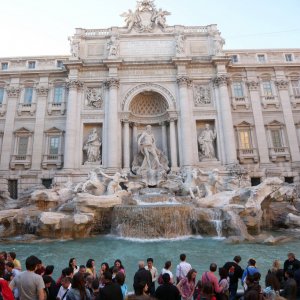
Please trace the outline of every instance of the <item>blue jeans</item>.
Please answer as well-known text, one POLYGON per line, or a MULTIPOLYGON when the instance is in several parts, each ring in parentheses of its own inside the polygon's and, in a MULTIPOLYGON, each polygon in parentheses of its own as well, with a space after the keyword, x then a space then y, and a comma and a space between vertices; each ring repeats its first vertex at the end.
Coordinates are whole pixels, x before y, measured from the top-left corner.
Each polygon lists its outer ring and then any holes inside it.
POLYGON ((231 283, 229 287, 229 300, 235 300, 236 298, 237 291, 238 287, 238 282, 236 283, 231 283))

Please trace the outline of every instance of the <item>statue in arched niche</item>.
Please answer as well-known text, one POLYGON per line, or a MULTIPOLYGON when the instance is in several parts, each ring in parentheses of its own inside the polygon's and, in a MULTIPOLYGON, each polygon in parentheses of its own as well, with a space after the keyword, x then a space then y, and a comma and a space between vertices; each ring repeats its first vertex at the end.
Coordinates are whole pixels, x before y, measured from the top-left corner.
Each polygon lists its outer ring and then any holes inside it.
POLYGON ((87 156, 87 161, 90 162, 95 162, 100 161, 101 163, 101 155, 100 148, 102 143, 97 131, 97 129, 95 126, 90 132, 86 141, 83 147, 83 151, 85 151, 87 156))

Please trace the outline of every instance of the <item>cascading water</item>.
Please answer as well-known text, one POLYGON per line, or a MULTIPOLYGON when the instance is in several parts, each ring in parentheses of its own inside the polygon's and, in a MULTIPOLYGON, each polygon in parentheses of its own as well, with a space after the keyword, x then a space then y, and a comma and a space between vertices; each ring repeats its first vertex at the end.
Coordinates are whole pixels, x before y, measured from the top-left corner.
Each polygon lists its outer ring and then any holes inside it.
POLYGON ((217 237, 218 239, 222 239, 222 225, 223 227, 221 216, 222 218, 222 211, 220 210, 214 210, 212 213, 212 223, 213 223, 217 233, 217 237))

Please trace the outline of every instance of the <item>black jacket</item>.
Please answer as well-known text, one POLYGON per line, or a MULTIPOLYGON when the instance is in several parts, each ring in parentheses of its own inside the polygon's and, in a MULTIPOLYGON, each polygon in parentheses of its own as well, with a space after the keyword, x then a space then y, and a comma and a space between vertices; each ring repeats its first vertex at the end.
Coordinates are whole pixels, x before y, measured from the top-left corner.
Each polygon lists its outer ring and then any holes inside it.
POLYGON ((123 296, 120 285, 112 282, 107 284, 102 288, 100 289, 99 294, 96 299, 97 300, 123 300, 123 296))
POLYGON ((229 274, 230 279, 230 283, 232 284, 234 283, 238 283, 238 280, 242 278, 243 273, 243 269, 235 262, 228 262, 222 267, 225 268, 229 273, 230 268, 233 267, 234 267, 234 271, 233 275, 229 274))
POLYGON ((179 291, 176 286, 172 285, 174 284, 166 283, 168 284, 164 284, 158 287, 155 292, 155 297, 159 300, 176 300, 180 299, 180 295, 179 291))
POLYGON ((152 276, 150 271, 145 269, 146 268, 141 268, 136 272, 134 276, 134 280, 133 287, 135 292, 139 289, 139 285, 142 281, 143 282, 147 283, 148 287, 150 287, 152 283, 152 276))

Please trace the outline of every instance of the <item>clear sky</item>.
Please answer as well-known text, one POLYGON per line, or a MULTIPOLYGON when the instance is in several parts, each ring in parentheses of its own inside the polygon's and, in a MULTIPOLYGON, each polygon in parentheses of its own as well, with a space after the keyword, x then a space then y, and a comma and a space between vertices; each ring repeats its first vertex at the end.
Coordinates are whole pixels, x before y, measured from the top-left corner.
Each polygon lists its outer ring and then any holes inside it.
MULTIPOLYGON (((1 0, 0 35, 1 40, 0 49, 0 57, 47 55, 69 55, 69 46, 68 37, 74 34, 76 28, 107 28, 113 26, 125 26, 124 21, 120 14, 129 9, 135 9, 137 0, 1 0)), ((167 25, 184 25, 188 26, 217 24, 226 42, 224 49, 283 48, 300 48, 300 0, 172 0, 155 0, 156 7, 169 11, 173 14, 167 17, 167 25)))

